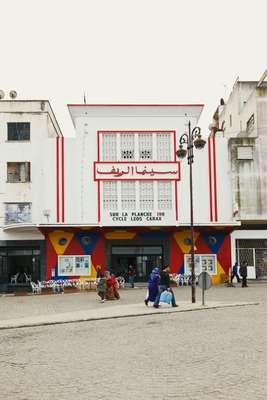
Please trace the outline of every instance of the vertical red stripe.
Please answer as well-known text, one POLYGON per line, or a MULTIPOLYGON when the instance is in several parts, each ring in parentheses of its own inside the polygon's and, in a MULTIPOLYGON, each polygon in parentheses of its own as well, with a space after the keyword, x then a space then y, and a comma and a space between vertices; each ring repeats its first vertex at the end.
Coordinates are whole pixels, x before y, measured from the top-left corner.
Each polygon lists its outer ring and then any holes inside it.
POLYGON ((215 208, 214 212, 215 216, 215 221, 218 221, 217 204, 217 179, 216 174, 217 176, 216 167, 216 149, 215 136, 213 136, 213 165, 214 189, 214 206, 215 208))
POLYGON ((97 131, 97 160, 100 161, 100 131, 97 131))
POLYGON ((174 161, 176 161, 176 130, 174 133, 174 161))
POLYGON ((211 166, 211 145, 210 141, 211 139, 209 136, 208 141, 208 163, 209 181, 209 187, 210 205, 210 220, 212 223, 213 219, 213 204, 212 187, 212 183, 211 166))
POLYGON ((175 181, 175 205, 176 217, 176 221, 178 221, 178 194, 177 181, 175 181))
MULTIPOLYGON (((101 218, 100 211, 100 181, 97 182, 98 186, 98 192, 97 196, 98 196, 97 200, 98 208, 98 224, 100 221, 100 216, 101 218)), ((100 161, 100 131, 97 131, 97 160, 100 161)))
POLYGON ((56 140, 56 221, 59 222, 59 137, 57 137, 56 140))
POLYGON ((64 177, 65 173, 64 168, 64 137, 61 137, 61 161, 62 165, 61 165, 62 183, 62 209, 61 213, 62 217, 62 222, 64 222, 65 202, 65 196, 64 177))
MULTIPOLYGON (((178 194, 177 181, 175 181, 175 209, 176 217, 176 221, 178 221, 178 194)), ((177 158, 176 151, 176 131, 174 131, 174 161, 176 161, 176 156, 177 158)), ((180 163, 179 165, 179 179, 180 177, 180 163)))
POLYGON ((98 222, 100 222, 100 216, 101 218, 100 211, 100 181, 96 182, 98 183, 98 222))

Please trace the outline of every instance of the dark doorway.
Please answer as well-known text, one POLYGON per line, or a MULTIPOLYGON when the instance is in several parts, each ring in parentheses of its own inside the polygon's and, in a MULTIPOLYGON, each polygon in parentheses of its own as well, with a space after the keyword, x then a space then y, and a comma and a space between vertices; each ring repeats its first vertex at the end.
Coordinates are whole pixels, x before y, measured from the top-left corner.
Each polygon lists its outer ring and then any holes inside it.
POLYGON ((133 265, 136 270, 136 281, 147 281, 148 278, 153 268, 158 267, 162 267, 163 263, 162 255, 163 251, 162 246, 112 246, 111 271, 117 276, 121 275, 127 277, 128 267, 129 265, 133 265))
POLYGON ((35 249, 7 248, 1 252, 0 261, 0 283, 4 283, 9 284, 11 283, 20 285, 22 284, 26 284, 27 282, 26 276, 31 278, 31 280, 36 281, 40 279, 40 249, 35 249))

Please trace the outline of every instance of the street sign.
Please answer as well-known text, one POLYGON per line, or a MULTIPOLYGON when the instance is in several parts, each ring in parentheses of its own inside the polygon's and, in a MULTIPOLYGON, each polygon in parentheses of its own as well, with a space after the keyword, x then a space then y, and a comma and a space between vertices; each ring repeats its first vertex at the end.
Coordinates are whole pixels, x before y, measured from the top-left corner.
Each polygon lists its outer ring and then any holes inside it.
POLYGON ((202 287, 202 305, 204 305, 204 294, 205 290, 209 289, 211 286, 211 280, 210 275, 206 272, 201 272, 198 278, 198 284, 201 289, 202 287))
POLYGON ((200 273, 198 280, 199 287, 205 290, 209 289, 211 286, 211 280, 210 276, 207 272, 204 272, 200 273))

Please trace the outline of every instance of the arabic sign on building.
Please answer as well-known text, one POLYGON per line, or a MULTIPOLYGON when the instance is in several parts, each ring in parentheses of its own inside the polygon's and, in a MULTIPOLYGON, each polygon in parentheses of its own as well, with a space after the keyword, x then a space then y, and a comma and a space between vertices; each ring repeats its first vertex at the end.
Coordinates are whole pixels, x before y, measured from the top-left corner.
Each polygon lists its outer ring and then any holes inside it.
POLYGON ((146 179, 161 180, 180 180, 180 166, 179 162, 110 162, 94 162, 94 181, 103 180, 142 180, 146 179))

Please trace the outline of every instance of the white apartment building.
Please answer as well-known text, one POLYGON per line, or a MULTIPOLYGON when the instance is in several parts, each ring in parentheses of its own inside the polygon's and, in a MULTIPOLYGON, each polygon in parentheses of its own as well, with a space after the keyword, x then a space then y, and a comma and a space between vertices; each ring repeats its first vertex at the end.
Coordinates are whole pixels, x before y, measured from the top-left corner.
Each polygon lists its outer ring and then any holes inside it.
POLYGON ((61 195, 59 190, 61 177, 61 147, 62 135, 49 101, 43 100, 13 100, 0 100, 0 286, 8 283, 11 277, 17 274, 21 275, 17 282, 23 283, 23 273, 30 274, 33 280, 45 276, 45 238, 37 226, 41 223, 58 223, 61 217, 60 212, 61 195))
POLYGON ((227 102, 222 101, 214 116, 216 129, 222 130, 224 137, 229 140, 228 150, 229 160, 231 167, 232 193, 232 200, 235 218, 242 223, 241 228, 233 232, 231 236, 232 244, 232 258, 239 262, 246 261, 249 266, 249 277, 254 278, 260 278, 267 277, 267 85, 265 81, 267 70, 259 81, 236 81, 227 102))

